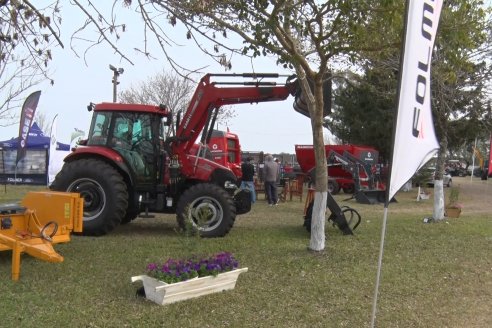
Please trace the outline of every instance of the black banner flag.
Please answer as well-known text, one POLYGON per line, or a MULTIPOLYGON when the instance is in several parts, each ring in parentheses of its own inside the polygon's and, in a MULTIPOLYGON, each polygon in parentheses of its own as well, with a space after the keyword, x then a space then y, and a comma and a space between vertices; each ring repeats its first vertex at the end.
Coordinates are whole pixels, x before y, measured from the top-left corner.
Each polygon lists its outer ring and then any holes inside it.
POLYGON ((36 91, 29 95, 25 101, 22 108, 19 126, 19 133, 17 151, 16 165, 25 157, 27 145, 27 140, 29 135, 29 131, 34 118, 35 113, 38 103, 40 97, 41 91, 36 91))

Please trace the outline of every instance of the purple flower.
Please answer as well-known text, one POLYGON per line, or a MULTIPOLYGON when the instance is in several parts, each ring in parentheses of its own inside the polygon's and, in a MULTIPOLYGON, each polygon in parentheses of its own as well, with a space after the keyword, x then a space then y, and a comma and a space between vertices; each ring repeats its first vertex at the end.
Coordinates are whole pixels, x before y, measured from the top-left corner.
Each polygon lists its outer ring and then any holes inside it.
POLYGON ((160 266, 154 262, 147 265, 147 269, 148 275, 168 283, 172 283, 187 280, 196 277, 200 277, 214 275, 214 276, 222 272, 230 271, 238 267, 238 262, 230 252, 221 252, 209 257, 203 258, 196 258, 196 257, 185 260, 168 259, 165 263, 160 266))
POLYGON ((147 266, 147 271, 150 271, 157 270, 157 264, 155 263, 149 263, 147 266))

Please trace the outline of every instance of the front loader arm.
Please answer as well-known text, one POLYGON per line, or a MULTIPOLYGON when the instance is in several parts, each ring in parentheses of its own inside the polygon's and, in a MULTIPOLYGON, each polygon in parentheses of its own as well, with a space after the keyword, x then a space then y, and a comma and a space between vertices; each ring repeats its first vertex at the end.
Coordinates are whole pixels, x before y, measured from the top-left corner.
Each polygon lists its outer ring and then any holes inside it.
POLYGON ((183 154, 188 154, 202 131, 212 115, 212 111, 216 110, 225 105, 285 100, 290 94, 294 95, 297 89, 297 85, 296 81, 292 82, 287 81, 284 85, 279 85, 275 82, 256 81, 252 82, 211 82, 210 77, 215 76, 266 78, 280 77, 278 74, 247 74, 206 74, 200 81, 186 112, 181 120, 176 132, 176 137, 172 144, 174 153, 183 154))

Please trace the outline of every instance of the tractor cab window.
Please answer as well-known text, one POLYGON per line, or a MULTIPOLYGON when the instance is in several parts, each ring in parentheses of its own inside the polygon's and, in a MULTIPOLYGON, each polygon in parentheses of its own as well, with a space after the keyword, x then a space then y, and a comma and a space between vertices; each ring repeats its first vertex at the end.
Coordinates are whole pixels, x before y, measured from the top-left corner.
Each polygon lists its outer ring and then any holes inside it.
POLYGON ((90 133, 88 139, 88 145, 106 145, 108 140, 109 132, 109 127, 111 119, 111 113, 105 112, 101 112, 94 115, 91 123, 90 133))
POLYGON ((132 132, 132 149, 140 155, 144 165, 144 169, 136 176, 142 182, 152 182, 152 180, 156 178, 156 171, 157 163, 156 165, 157 148, 153 141, 154 139, 151 116, 146 114, 134 114, 133 124, 131 128, 132 132))
POLYGON ((153 136, 150 116, 146 114, 132 113, 119 113, 115 114, 114 123, 113 143, 112 147, 120 153, 131 167, 136 176, 137 180, 144 183, 149 182, 155 177, 155 148, 153 142, 153 136))
POLYGON ((133 146, 137 146, 144 152, 152 151, 151 150, 153 147, 152 139, 153 141, 153 133, 151 124, 151 120, 149 115, 138 115, 135 119, 131 128, 132 132, 132 137, 131 138, 133 146))
POLYGON ((132 146, 133 132, 132 134, 133 121, 125 115, 118 114, 115 119, 113 137, 112 142, 114 147, 122 148, 125 149, 130 150, 132 146))
POLYGON ((150 140, 152 136, 152 133, 150 124, 147 116, 143 117, 140 117, 136 120, 133 123, 133 128, 132 141, 134 142, 138 142, 143 139, 150 140))

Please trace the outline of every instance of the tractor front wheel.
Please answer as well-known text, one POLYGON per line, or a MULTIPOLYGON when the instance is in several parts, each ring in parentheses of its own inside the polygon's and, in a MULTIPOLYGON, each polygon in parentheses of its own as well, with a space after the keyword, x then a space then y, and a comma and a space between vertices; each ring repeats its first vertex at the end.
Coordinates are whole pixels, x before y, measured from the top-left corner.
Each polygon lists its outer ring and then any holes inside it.
POLYGON ((232 198, 224 189, 217 185, 209 183, 200 183, 192 186, 183 193, 178 202, 177 207, 177 220, 181 229, 197 229, 201 237, 223 237, 229 232, 234 223, 236 215, 236 209, 232 198))

